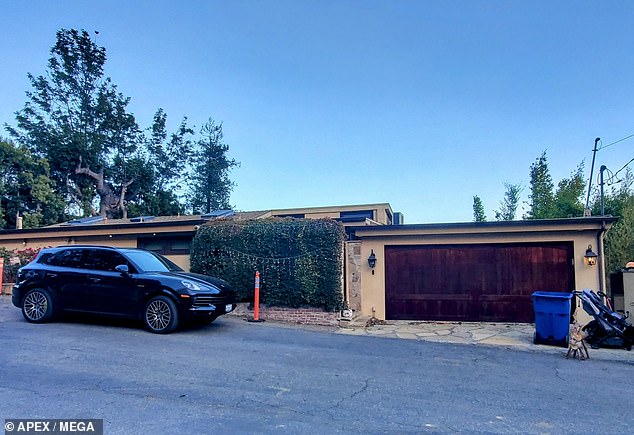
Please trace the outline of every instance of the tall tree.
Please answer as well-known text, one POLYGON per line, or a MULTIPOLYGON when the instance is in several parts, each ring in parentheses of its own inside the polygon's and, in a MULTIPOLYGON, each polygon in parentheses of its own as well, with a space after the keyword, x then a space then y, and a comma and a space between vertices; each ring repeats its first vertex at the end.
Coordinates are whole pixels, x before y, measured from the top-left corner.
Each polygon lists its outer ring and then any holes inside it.
POLYGON ((504 183, 505 187, 505 194, 503 199, 500 203, 500 209, 495 212, 495 218, 499 221, 509 221, 514 220, 519 202, 521 193, 523 189, 520 184, 504 183))
POLYGON ((575 172, 572 173, 569 178, 562 179, 558 184, 554 199, 554 204, 553 217, 561 218, 574 217, 579 217, 583 216, 584 208, 583 199, 585 188, 585 182, 583 174, 583 164, 580 164, 575 172))
MULTIPOLYGON (((619 217, 619 219, 606 234, 605 240, 606 270, 609 272, 619 271, 629 261, 634 261, 634 175, 629 169, 618 186, 614 186, 605 192, 604 204, 605 214, 619 217)), ((597 194, 594 198, 592 206, 593 215, 600 215, 600 198, 597 194)))
POLYGON ((194 162, 190 185, 190 203, 194 213, 207 213, 214 210, 230 208, 229 201, 230 194, 234 185, 229 178, 229 171, 240 164, 233 159, 228 158, 227 153, 230 147, 223 142, 222 124, 217 124, 210 118, 200 131, 201 138, 197 141, 194 153, 194 162))
POLYGON ((527 219, 545 219, 554 217, 554 209, 555 197, 553 192, 554 186, 550 173, 547 160, 546 151, 543 152, 530 167, 530 180, 529 209, 525 217, 527 219))
POLYGON ((51 164, 51 176, 59 193, 65 190, 68 200, 86 214, 96 214, 95 202, 99 213, 105 216, 125 215, 126 211, 124 197, 139 175, 126 168, 130 160, 141 159, 138 153, 139 130, 134 116, 127 111, 129 99, 118 92, 116 86, 104 74, 106 55, 105 48, 97 46, 86 31, 63 29, 57 32, 56 44, 52 47, 46 75, 36 77, 28 73, 32 88, 27 94, 28 100, 22 110, 16 114, 17 128, 7 128, 14 139, 28 147, 34 155, 46 158, 51 164))
POLYGON ((47 160, 34 158, 26 147, 17 146, 11 142, 0 139, 0 211, 0 228, 15 228, 18 215, 23 219, 23 227, 27 228, 56 223, 64 217, 63 212, 65 204, 62 197, 54 192, 52 181, 49 176, 49 166, 47 160))
POLYGON ((140 215, 174 215, 183 213, 185 210, 180 197, 185 194, 183 187, 186 183, 188 171, 193 159, 193 142, 194 132, 192 128, 187 125, 187 118, 183 118, 176 131, 168 135, 167 130, 167 116, 163 109, 159 109, 154 116, 152 126, 148 129, 145 141, 146 152, 149 165, 145 168, 140 168, 136 171, 143 174, 135 185, 135 189, 130 191, 128 204, 131 214, 140 215))
POLYGON ((475 195, 474 197, 473 195, 473 211, 474 221, 477 222, 482 222, 486 221, 486 217, 483 204, 479 196, 475 195))

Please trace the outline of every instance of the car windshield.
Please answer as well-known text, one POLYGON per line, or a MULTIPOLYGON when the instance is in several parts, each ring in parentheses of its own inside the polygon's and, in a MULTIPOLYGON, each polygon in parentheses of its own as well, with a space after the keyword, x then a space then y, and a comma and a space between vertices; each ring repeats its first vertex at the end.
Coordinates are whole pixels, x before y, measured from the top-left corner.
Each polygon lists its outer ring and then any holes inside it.
POLYGON ((179 267, 168 259, 158 254, 149 251, 135 250, 124 251, 127 256, 137 267, 141 272, 173 272, 184 271, 179 267))

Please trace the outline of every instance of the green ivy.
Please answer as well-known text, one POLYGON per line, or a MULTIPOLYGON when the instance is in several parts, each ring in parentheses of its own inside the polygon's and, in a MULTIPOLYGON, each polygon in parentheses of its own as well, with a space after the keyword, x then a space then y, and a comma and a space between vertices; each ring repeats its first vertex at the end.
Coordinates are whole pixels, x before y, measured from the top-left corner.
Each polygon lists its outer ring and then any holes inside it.
POLYGON ((237 221, 227 220, 211 221, 200 228, 193 240, 191 254, 191 271, 222 278, 231 283, 241 301, 251 301, 253 297, 255 272, 260 271, 260 301, 271 306, 294 307, 318 307, 332 312, 342 308, 342 248, 345 232, 338 222, 328 219, 306 219, 274 218, 269 219, 237 221))

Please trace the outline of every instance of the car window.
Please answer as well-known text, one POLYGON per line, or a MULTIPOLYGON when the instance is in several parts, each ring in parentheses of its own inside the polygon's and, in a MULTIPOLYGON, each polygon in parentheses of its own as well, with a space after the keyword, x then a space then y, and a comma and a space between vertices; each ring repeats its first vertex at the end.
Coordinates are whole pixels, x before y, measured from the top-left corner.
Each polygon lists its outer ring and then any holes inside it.
POLYGON ((52 263, 52 259, 54 258, 54 254, 52 252, 48 252, 42 251, 38 257, 36 261, 39 263, 43 264, 56 265, 52 263))
POLYGON ((43 263, 55 266, 74 268, 84 268, 84 264, 82 260, 83 254, 83 250, 79 249, 64 249, 57 252, 50 256, 43 255, 39 261, 43 263))
POLYGON ((103 249, 91 249, 87 251, 86 262, 85 268, 102 271, 115 271, 116 266, 121 265, 129 265, 129 263, 122 255, 117 252, 103 249))
POLYGON ((146 272, 155 271, 159 272, 176 271, 182 271, 181 268, 163 256, 148 251, 138 250, 131 250, 125 252, 129 259, 137 265, 140 270, 146 272))

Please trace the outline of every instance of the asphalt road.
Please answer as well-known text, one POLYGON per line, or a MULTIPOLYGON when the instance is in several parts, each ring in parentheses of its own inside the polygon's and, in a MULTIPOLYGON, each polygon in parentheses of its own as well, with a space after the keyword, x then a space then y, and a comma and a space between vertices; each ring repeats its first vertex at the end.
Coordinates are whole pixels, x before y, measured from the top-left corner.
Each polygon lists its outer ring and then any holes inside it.
POLYGON ((0 297, 0 418, 104 418, 104 434, 349 433, 552 433, 633 433, 634 364, 625 361, 567 360, 560 354, 531 353, 506 349, 336 334, 329 328, 302 328, 268 322, 256 324, 228 316, 209 326, 164 336, 150 334, 133 324, 71 320, 44 325, 26 324, 18 309, 11 307, 6 297, 0 297))

